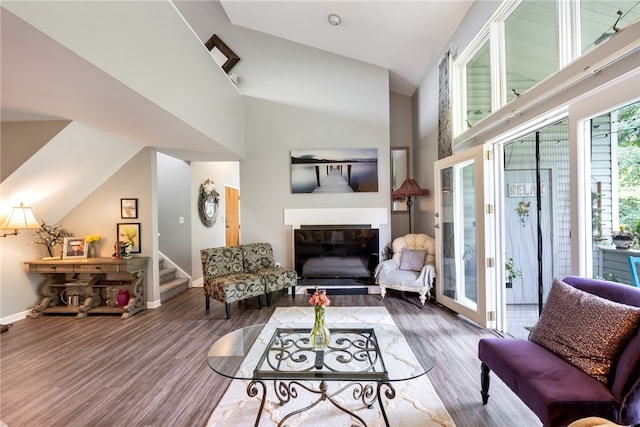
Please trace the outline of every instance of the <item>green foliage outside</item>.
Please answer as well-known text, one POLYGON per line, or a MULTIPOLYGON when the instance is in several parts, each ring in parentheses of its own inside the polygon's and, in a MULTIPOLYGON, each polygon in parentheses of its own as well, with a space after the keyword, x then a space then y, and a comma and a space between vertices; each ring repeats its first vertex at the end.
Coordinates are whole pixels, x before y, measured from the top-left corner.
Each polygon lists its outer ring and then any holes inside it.
POLYGON ((640 101, 619 109, 618 114, 619 125, 618 132, 618 157, 619 179, 619 224, 625 224, 634 235, 633 247, 640 248, 640 101))

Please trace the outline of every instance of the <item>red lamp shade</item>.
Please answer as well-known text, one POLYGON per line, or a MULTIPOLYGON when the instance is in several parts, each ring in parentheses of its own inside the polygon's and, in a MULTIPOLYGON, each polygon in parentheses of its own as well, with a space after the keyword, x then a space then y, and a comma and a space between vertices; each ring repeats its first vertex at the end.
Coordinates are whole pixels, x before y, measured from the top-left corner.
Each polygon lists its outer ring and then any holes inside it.
POLYGON ((406 179, 398 189, 392 192, 392 197, 394 201, 401 201, 405 200, 409 198, 420 197, 425 197, 429 195, 429 191, 426 189, 422 189, 416 181, 412 179, 406 179))

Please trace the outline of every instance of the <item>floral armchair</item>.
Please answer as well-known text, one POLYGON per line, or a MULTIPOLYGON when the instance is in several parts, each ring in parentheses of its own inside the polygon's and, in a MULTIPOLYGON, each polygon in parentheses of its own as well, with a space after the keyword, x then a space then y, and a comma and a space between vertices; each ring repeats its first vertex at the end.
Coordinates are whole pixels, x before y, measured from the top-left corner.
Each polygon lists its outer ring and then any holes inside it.
POLYGON ((266 294, 267 304, 270 305, 270 297, 272 292, 292 288, 292 296, 295 295, 295 287, 297 283, 297 276, 295 271, 275 266, 272 246, 268 243, 252 243, 239 246, 201 249, 201 257, 203 273, 203 285, 205 297, 205 307, 208 311, 210 306, 209 297, 225 304, 226 318, 230 319, 230 303, 250 298, 257 297, 258 307, 261 307, 261 296, 266 294))
POLYGON ((386 290, 391 289, 418 293, 421 304, 425 304, 427 295, 433 287, 435 279, 435 241, 431 236, 424 234, 408 234, 393 240, 392 245, 393 255, 391 259, 384 261, 378 265, 374 273, 376 283, 380 286, 382 299, 386 294, 386 290))

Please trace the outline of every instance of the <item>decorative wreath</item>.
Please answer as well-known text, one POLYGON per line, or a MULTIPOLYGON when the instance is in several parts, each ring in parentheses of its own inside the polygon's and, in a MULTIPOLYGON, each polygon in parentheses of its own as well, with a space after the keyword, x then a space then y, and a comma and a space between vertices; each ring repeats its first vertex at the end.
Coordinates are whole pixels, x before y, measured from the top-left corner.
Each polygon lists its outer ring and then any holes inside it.
POLYGON ((219 200, 219 194, 215 188, 215 184, 212 180, 208 179, 200 185, 198 201, 198 211, 201 222, 207 227, 211 227, 216 223, 219 200))

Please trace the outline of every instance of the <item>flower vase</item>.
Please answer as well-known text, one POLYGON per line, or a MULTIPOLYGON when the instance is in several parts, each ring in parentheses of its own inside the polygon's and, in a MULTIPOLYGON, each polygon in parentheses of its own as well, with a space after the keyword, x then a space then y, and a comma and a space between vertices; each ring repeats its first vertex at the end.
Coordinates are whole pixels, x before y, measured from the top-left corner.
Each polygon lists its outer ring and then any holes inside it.
POLYGON ((314 324, 311 331, 310 336, 310 342, 312 349, 317 351, 327 349, 330 343, 331 337, 330 332, 325 322, 325 308, 320 306, 314 306, 315 315, 314 324))
POLYGON ((92 242, 88 244, 87 258, 94 258, 95 256, 95 243, 92 242))
POLYGON ((122 309, 123 308, 128 304, 130 298, 130 294, 128 290, 121 290, 117 293, 116 298, 116 300, 118 307, 122 309))

